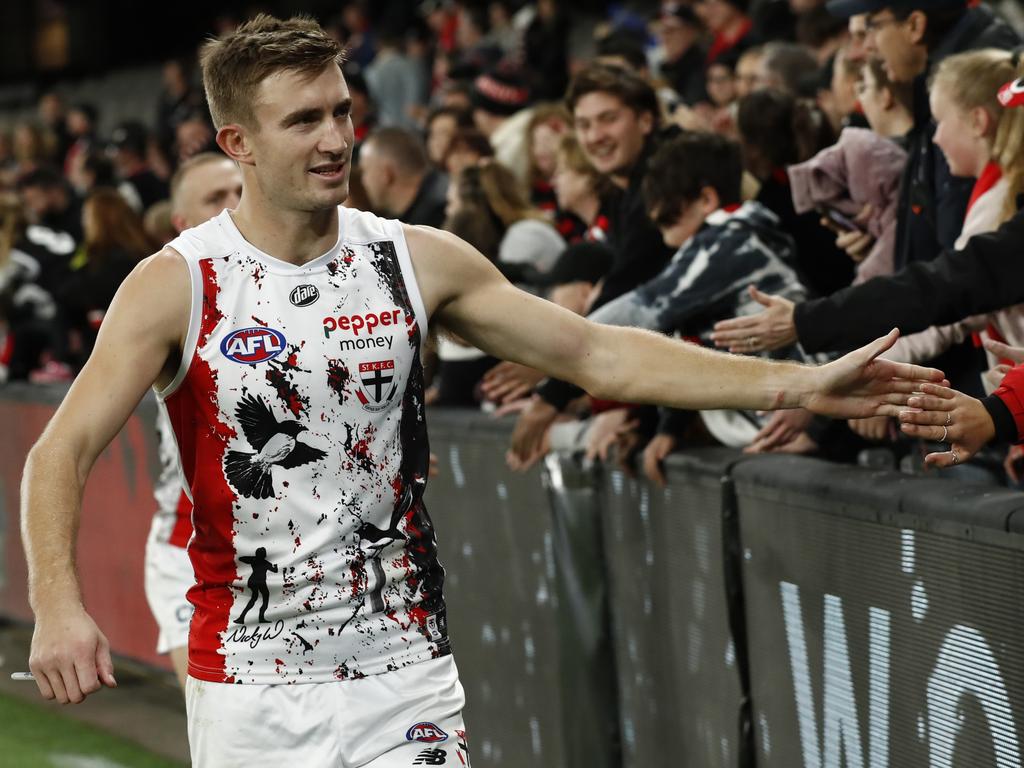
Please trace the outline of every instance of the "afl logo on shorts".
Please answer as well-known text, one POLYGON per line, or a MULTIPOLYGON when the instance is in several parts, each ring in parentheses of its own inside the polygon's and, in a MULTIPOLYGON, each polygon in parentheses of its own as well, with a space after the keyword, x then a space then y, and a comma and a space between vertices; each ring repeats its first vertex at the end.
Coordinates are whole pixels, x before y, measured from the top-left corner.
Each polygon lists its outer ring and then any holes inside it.
POLYGON ((225 357, 235 362, 243 364, 255 364, 268 361, 276 357, 284 350, 286 341, 284 335, 277 330, 265 327, 254 327, 233 331, 221 342, 221 350, 225 357))
POLYGON ((312 285, 300 285, 293 289, 289 295, 289 299, 292 304, 297 307, 305 307, 311 305, 317 301, 319 297, 319 292, 316 286, 312 285))
POLYGON ((425 743, 435 743, 447 740, 448 736, 441 728, 434 724, 429 722, 420 722, 411 727, 406 734, 406 740, 425 743))

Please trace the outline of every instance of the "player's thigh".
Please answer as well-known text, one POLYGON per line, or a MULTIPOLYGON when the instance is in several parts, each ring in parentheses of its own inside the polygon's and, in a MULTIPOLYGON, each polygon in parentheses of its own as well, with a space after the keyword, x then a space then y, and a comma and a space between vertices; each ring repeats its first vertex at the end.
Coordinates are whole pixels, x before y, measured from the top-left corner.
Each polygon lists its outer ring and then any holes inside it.
POLYGON ((342 739, 329 712, 336 705, 335 684, 287 685, 241 685, 205 682, 189 676, 186 687, 189 741, 193 768, 251 768, 265 765, 342 766, 342 739))
POLYGON ((465 696, 451 655, 419 663, 385 674, 367 677, 342 686, 346 701, 339 724, 347 733, 360 735, 347 744, 346 764, 371 768, 405 768, 424 765, 469 766, 469 752, 462 712, 465 705, 465 696))
POLYGON ((466 731, 461 712, 455 715, 439 719, 439 722, 422 721, 414 725, 408 732, 404 742, 367 763, 363 764, 360 768, 407 768, 418 766, 446 766, 458 768, 465 768, 471 765, 469 747, 466 731))

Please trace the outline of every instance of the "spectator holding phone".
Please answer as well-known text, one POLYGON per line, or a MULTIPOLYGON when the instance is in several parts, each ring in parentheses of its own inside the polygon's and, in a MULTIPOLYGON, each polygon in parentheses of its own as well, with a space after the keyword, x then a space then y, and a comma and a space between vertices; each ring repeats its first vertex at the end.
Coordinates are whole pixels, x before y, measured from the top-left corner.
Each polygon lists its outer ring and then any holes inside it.
POLYGON ((794 208, 799 215, 817 208, 823 214, 822 224, 839 234, 870 236, 872 244, 857 265, 854 283, 859 283, 877 275, 890 274, 893 268, 899 184, 907 153, 896 143, 870 130, 850 127, 844 130, 836 144, 823 150, 809 160, 789 167, 788 172, 794 208))

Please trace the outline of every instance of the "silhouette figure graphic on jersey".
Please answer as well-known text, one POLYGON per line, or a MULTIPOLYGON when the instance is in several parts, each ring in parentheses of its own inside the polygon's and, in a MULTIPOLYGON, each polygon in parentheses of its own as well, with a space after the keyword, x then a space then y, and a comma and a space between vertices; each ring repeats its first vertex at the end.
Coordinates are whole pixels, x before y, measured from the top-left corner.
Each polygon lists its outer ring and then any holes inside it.
POLYGON ((252 593, 249 602, 234 623, 239 624, 244 624, 246 614, 255 604, 258 596, 262 596, 262 602, 259 612, 259 623, 266 623, 265 613, 269 602, 269 591, 267 585, 267 575, 268 571, 278 572, 278 566, 269 562, 266 557, 266 551, 265 547, 259 547, 254 556, 241 556, 238 561, 251 566, 252 572, 247 583, 252 593))
POLYGON ((225 473, 233 488, 245 497, 266 499, 275 495, 271 470, 275 466, 288 469, 322 459, 326 456, 325 452, 301 442, 296 437, 308 428, 294 420, 278 421, 262 398, 249 394, 242 398, 236 409, 236 415, 248 441, 257 452, 253 453, 232 450, 227 452, 225 458, 225 473))

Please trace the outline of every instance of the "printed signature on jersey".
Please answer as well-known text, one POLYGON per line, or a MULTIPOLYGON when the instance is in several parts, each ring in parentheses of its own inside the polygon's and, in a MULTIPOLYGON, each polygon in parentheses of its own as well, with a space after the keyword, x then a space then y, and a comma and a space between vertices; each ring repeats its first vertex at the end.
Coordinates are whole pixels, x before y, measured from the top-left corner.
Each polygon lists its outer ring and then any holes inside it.
POLYGON ((264 627, 260 626, 253 628, 251 632, 244 626, 240 626, 234 629, 226 638, 226 642, 248 643, 251 649, 255 649, 264 640, 273 640, 280 636, 284 630, 284 622, 279 620, 271 627, 264 627))

